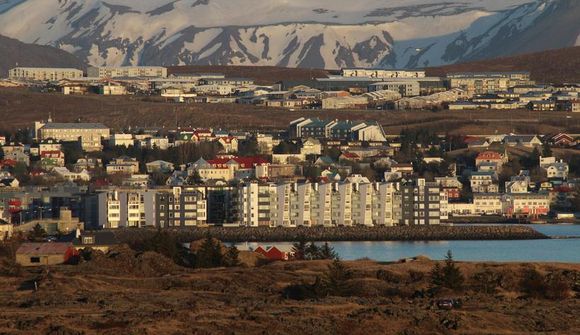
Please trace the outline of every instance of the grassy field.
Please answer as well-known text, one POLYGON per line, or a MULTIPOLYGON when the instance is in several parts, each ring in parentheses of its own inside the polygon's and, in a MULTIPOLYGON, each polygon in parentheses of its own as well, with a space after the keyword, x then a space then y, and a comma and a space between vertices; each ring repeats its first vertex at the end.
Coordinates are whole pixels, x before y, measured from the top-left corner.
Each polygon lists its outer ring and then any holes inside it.
POLYGON ((522 133, 555 133, 566 131, 573 133, 580 133, 580 113, 576 114, 561 112, 535 112, 524 110, 502 111, 485 110, 475 111, 412 111, 344 110, 302 110, 290 111, 285 109, 233 104, 179 104, 165 102, 158 97, 106 97, 94 95, 80 96, 66 96, 55 93, 38 93, 20 89, 0 89, 0 131, 12 131, 19 128, 32 127, 35 120, 46 119, 50 112, 56 122, 73 122, 79 120, 87 122, 101 122, 117 130, 129 127, 174 127, 178 124, 182 126, 225 128, 232 129, 285 129, 290 121, 302 117, 317 117, 330 119, 375 120, 382 124, 387 134, 398 134, 403 128, 430 128, 442 133, 467 134, 522 133))

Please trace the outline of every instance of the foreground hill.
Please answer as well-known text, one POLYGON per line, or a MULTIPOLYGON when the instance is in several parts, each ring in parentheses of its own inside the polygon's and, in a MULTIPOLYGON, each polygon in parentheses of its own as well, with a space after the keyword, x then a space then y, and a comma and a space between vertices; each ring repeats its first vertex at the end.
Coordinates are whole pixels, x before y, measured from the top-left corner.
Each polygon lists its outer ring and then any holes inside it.
POLYGON ((46 46, 23 43, 17 40, 0 35, 0 77, 7 77, 9 69, 18 66, 41 67, 68 67, 84 69, 85 64, 75 56, 65 51, 50 46, 46 46))
POLYGON ((426 74, 436 76, 443 76, 447 73, 451 72, 474 71, 508 71, 529 70, 533 79, 539 82, 551 83, 580 82, 580 46, 566 48, 499 58, 455 64, 438 67, 428 68, 426 74))
POLYGON ((410 262, 385 264, 372 261, 344 262, 345 272, 331 265, 331 261, 307 261, 277 262, 258 267, 241 267, 192 270, 174 265, 170 259, 153 252, 137 254, 126 249, 118 248, 106 255, 97 254, 78 265, 51 266, 50 271, 39 269, 21 269, 5 266, 0 276, 4 288, 0 291, 0 332, 8 334, 329 334, 528 334, 577 334, 580 330, 580 305, 577 300, 580 266, 576 264, 500 263, 457 263, 465 279, 461 289, 433 288, 431 271, 436 263, 421 256, 410 262), (437 302, 451 297, 460 303, 449 310, 438 308, 437 302))
POLYGON ((398 68, 433 66, 576 45, 580 34, 580 2, 576 0, 448 0, 444 1, 422 0, 389 1, 381 0, 304 0, 282 1, 247 0, 158 0, 138 1, 116 0, 55 1, 37 0, 0 0, 0 24, 3 34, 26 42, 54 46, 72 52, 80 58, 96 65, 176 65, 180 64, 261 65, 313 68, 326 68, 383 66, 398 68))

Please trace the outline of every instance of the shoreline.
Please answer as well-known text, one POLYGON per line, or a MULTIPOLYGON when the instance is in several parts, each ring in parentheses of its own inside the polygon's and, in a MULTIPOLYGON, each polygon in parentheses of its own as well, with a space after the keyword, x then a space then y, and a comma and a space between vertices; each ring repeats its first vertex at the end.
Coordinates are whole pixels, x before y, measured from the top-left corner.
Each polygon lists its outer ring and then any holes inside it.
MULTIPOLYGON (((383 227, 298 227, 294 228, 278 227, 182 227, 168 228, 161 230, 175 236, 179 242, 189 242, 205 238, 208 233, 213 237, 225 242, 239 243, 244 242, 295 242, 300 240, 321 242, 326 241, 433 241, 460 240, 524 240, 549 239, 551 238, 529 227, 519 225, 459 226, 439 225, 441 226, 405 226, 383 227)), ((154 228, 148 229, 144 228, 136 229, 125 228, 112 230, 120 241, 128 243, 152 236, 159 230, 154 228)))

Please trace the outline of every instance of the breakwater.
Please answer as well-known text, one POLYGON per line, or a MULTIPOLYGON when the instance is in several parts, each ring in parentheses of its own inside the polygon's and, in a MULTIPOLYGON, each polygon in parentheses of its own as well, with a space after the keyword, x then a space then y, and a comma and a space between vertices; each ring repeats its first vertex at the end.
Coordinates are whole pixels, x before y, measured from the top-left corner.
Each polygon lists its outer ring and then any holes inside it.
MULTIPOLYGON (((407 226, 385 227, 298 227, 294 228, 274 227, 191 227, 167 228, 162 230, 173 235, 181 242, 187 242, 204 238, 209 234, 213 237, 225 242, 292 242, 301 240, 312 241, 432 241, 455 240, 515 240, 548 239, 549 237, 529 227, 518 225, 469 226, 407 226)), ((158 230, 153 229, 119 229, 114 231, 118 239, 123 242, 128 242, 152 236, 158 230)))

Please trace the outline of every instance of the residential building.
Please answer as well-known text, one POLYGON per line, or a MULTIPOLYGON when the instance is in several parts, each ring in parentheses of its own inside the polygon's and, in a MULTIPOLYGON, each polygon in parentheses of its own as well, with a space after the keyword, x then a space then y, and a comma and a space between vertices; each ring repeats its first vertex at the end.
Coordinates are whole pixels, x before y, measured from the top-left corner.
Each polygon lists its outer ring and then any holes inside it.
POLYGON ((106 172, 109 174, 117 173, 128 174, 134 174, 139 173, 139 162, 136 158, 125 156, 120 156, 122 157, 116 158, 109 162, 106 166, 106 172))
POLYGON ((35 133, 38 140, 44 140, 51 139, 63 142, 79 142, 83 150, 88 151, 99 151, 103 149, 101 143, 103 139, 108 139, 110 135, 110 129, 102 124, 98 123, 55 123, 50 120, 46 123, 42 122, 35 122, 35 133))
POLYGON ((135 142, 132 134, 115 133, 117 134, 112 134, 109 139, 109 142, 110 146, 122 146, 127 147, 134 146, 135 142))
POLYGON ((156 226, 161 228, 170 227, 197 226, 207 225, 207 200, 204 188, 194 187, 185 187, 173 187, 171 191, 167 191, 157 192, 155 200, 156 222, 156 226))
POLYGON ((502 215, 503 209, 502 195, 496 192, 494 193, 473 193, 473 201, 474 213, 472 214, 479 215, 502 215))
POLYGON ((359 122, 336 120, 323 120, 316 118, 301 118, 291 122, 289 128, 290 136, 296 138, 326 138, 344 140, 375 141, 380 142, 385 142, 386 140, 384 131, 378 122, 359 122))
POLYGON ((153 173, 157 172, 164 173, 169 173, 173 171, 174 169, 174 164, 170 162, 168 162, 161 160, 157 160, 155 161, 146 163, 146 168, 148 173, 153 173))
POLYGON ((341 70, 341 75, 344 77, 357 77, 380 78, 422 78, 427 77, 424 70, 409 70, 384 69, 362 68, 345 68, 341 70))
POLYGON ((105 66, 99 67, 88 67, 87 72, 88 77, 106 78, 129 77, 146 77, 163 78, 167 77, 167 68, 163 67, 155 66, 123 66, 119 67, 105 66))
POLYGON ((56 81, 64 79, 68 79, 83 78, 83 71, 78 69, 70 68, 47 68, 25 67, 17 67, 9 70, 9 79, 16 80, 24 80, 47 81, 56 81))
POLYGON ((461 73, 448 73, 447 76, 451 88, 460 88, 466 91, 471 95, 476 94, 482 94, 493 93, 497 91, 507 91, 509 88, 520 85, 529 85, 534 83, 531 81, 529 72, 463 72, 461 73))
POLYGON ((541 215, 547 215, 550 209, 550 198, 548 193, 522 193, 520 194, 506 194, 503 200, 504 204, 503 212, 507 217, 537 217, 541 215))
POLYGON ((370 92, 385 90, 397 92, 404 97, 409 97, 416 96, 420 95, 420 85, 418 81, 387 81, 381 82, 373 83, 369 85, 368 90, 370 92))
POLYGON ((499 187, 497 183, 497 174, 493 171, 475 171, 471 173, 469 178, 471 189, 473 193, 495 193, 499 192, 499 187))
POLYGON ((372 183, 359 175, 352 175, 343 182, 315 183, 285 183, 279 184, 254 182, 246 183, 240 187, 239 198, 240 224, 244 226, 280 226, 284 227, 311 226, 396 225, 431 224, 439 224, 441 219, 441 196, 440 187, 434 183, 428 183, 421 179, 400 183, 372 183))

